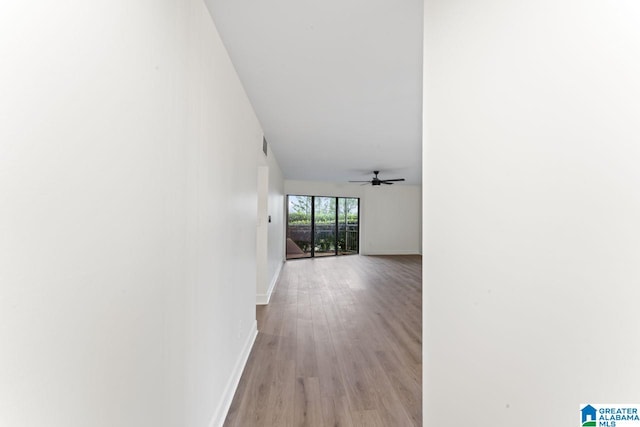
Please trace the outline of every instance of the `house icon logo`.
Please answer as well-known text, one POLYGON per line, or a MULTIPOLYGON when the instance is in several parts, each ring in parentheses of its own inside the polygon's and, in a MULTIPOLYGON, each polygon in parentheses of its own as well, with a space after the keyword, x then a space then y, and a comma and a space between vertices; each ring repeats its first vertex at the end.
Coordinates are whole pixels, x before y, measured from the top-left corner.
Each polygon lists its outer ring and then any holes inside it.
POLYGON ((586 427, 596 427, 596 416, 597 412, 595 408, 589 404, 588 404, 581 408, 581 426, 586 427))

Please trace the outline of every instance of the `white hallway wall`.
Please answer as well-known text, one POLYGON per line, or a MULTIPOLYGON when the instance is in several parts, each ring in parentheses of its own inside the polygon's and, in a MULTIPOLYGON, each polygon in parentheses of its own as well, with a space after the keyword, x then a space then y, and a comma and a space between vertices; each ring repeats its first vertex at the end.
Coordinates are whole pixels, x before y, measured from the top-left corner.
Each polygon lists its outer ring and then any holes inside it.
POLYGON ((284 261, 285 244, 284 239, 284 184, 283 174, 273 153, 269 148, 267 157, 263 157, 261 171, 262 176, 259 180, 259 185, 263 187, 259 190, 258 217, 258 274, 256 290, 256 303, 262 305, 268 303, 275 286, 284 261))
POLYGON ((640 403, 640 342, 637 338, 640 321, 640 167, 640 3, 633 0, 549 0, 514 2, 496 0, 430 0, 425 2, 425 137, 424 154, 425 188, 425 426, 561 426, 578 425, 580 403, 640 403))
POLYGON ((207 426, 220 424, 242 362, 255 333, 257 173, 262 137, 261 129, 202 0, 160 0, 93 2, 62 0, 54 3, 5 1, 0 4, 0 49, 4 64, 0 69, 0 369, 0 426, 207 426))
POLYGON ((366 255, 395 254, 421 254, 421 223, 422 219, 421 192, 421 187, 413 185, 396 185, 383 187, 363 186, 359 184, 326 182, 285 180, 284 190, 286 194, 294 194, 323 196, 356 197, 361 198, 361 253, 366 255))
POLYGON ((270 151, 269 164, 269 178, 268 195, 267 214, 271 217, 271 221, 268 226, 268 287, 268 292, 272 291, 284 261, 285 245, 285 241, 283 237, 285 232, 284 223, 285 219, 284 210, 285 199, 284 190, 284 181, 283 174, 278 164, 275 156, 270 151))
POLYGON ((421 254, 422 212, 422 194, 421 186, 410 185, 377 186, 365 186, 363 214, 365 232, 363 250, 366 255, 380 255, 387 254, 394 255, 421 254))

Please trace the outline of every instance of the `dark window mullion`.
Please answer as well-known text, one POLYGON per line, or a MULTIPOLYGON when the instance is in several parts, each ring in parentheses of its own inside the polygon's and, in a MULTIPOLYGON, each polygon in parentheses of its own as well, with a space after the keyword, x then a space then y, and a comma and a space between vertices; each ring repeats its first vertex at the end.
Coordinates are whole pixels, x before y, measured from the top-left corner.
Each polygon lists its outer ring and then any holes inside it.
POLYGON ((311 258, 315 257, 315 196, 311 196, 311 258))
POLYGON ((337 196, 335 199, 335 224, 334 245, 334 252, 336 256, 338 255, 338 251, 339 229, 339 199, 337 196))
POLYGON ((360 205, 360 198, 357 199, 358 203, 358 210, 357 223, 358 243, 357 249, 356 253, 359 254, 360 244, 361 240, 360 237, 360 218, 361 214, 360 205))

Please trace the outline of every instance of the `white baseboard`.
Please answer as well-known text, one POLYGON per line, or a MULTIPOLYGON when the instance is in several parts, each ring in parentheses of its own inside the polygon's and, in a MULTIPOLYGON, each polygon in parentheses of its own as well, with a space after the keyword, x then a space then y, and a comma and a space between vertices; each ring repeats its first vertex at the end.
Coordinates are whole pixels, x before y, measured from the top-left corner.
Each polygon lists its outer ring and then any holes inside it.
POLYGON ((269 287, 266 294, 256 294, 256 305, 266 305, 269 303, 270 299, 280 275, 281 270, 284 262, 280 262, 280 263, 274 275, 271 280, 269 287))
POLYGON ((412 250, 393 250, 383 251, 378 250, 374 251, 368 252, 364 255, 420 255, 420 251, 412 250))
POLYGON ((210 427, 222 427, 226 418, 244 369, 258 333, 257 328, 257 321, 254 321, 241 352, 236 362, 226 386, 224 390, 223 397, 217 408, 211 421, 209 424, 210 427))

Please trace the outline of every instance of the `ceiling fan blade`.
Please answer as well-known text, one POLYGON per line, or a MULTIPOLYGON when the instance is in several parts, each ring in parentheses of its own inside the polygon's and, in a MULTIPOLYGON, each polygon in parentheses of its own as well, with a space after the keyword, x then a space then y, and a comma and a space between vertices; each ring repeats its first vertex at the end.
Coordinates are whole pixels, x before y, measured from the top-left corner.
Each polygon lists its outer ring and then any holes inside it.
POLYGON ((395 182, 405 181, 405 179, 403 178, 391 179, 379 179, 378 176, 379 171, 373 171, 375 177, 371 180, 364 181, 363 179, 362 181, 356 180, 351 180, 347 182, 354 183, 365 183, 362 185, 365 185, 370 184, 374 186, 378 186, 382 184, 390 185, 394 183, 395 182))

